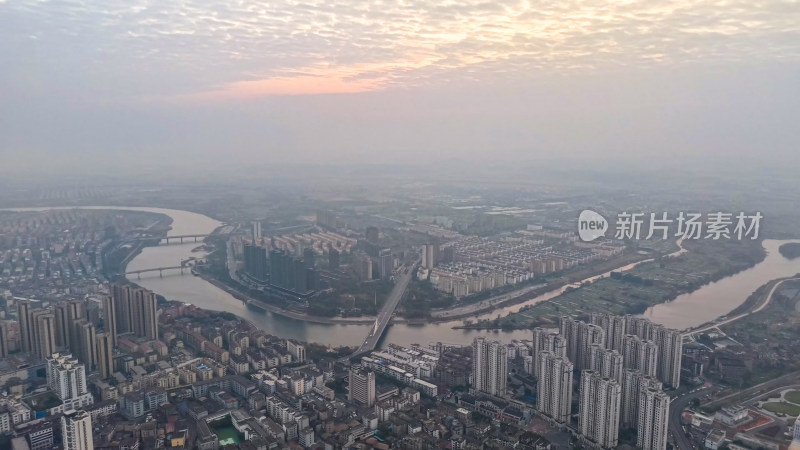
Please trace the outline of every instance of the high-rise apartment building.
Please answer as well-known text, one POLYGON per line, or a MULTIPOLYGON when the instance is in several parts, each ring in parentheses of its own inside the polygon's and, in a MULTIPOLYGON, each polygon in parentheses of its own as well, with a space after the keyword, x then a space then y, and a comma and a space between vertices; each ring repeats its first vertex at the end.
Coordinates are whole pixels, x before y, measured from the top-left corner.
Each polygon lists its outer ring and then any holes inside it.
POLYGON ((532 356, 532 373, 538 377, 539 361, 539 355, 545 351, 550 352, 559 357, 567 358, 567 340, 557 332, 553 332, 543 328, 539 327, 533 329, 532 356))
POLYGON ((335 270, 339 268, 340 262, 340 255, 339 251, 334 248, 330 248, 328 255, 328 261, 330 269, 335 270))
POLYGON ((269 252, 270 284, 273 286, 288 290, 302 294, 319 288, 319 274, 314 267, 315 259, 313 251, 304 253, 307 255, 303 258, 297 258, 283 250, 273 250, 269 252))
POLYGON ((680 385, 681 360, 682 356, 682 334, 678 331, 666 328, 662 325, 656 324, 647 319, 628 317, 627 322, 628 333, 635 335, 645 340, 650 340, 654 342, 658 350, 658 360, 656 372, 659 379, 667 385, 676 388, 680 385))
POLYGON ((579 431, 582 437, 603 448, 616 448, 618 441, 621 395, 621 387, 615 380, 603 377, 599 374, 590 370, 584 370, 581 376, 579 400, 579 431))
POLYGON ((94 450, 93 441, 91 415, 85 411, 72 411, 66 411, 64 415, 61 419, 62 429, 62 448, 65 450, 94 450))
POLYGON ((351 401, 356 401, 368 407, 373 407, 376 398, 375 379, 375 373, 360 366, 353 366, 349 372, 349 388, 348 399, 351 401))
POLYGON ((475 390, 498 396, 505 396, 506 391, 508 371, 507 367, 508 361, 507 352, 507 348, 502 342, 496 341, 490 341, 482 337, 476 337, 473 342, 473 387, 475 390))
POLYGON ((23 352, 34 352, 33 343, 33 329, 30 322, 31 301, 26 300, 17 300, 17 317, 20 325, 21 345, 23 352))
POLYGON ((667 444, 669 412, 670 397, 662 391, 657 389, 648 388, 643 390, 640 396, 639 409, 639 419, 637 429, 637 447, 646 450, 666 450, 667 444))
POLYGON ((306 350, 305 346, 301 343, 297 341, 291 339, 286 341, 287 351, 292 355, 293 361, 306 361, 306 350))
POLYGON ((26 300, 19 300, 17 306, 18 316, 22 341, 22 350, 30 352, 42 358, 47 358, 61 348, 69 348, 74 351, 80 348, 80 330, 78 324, 87 320, 85 301, 75 300, 62 303, 46 308, 31 308, 31 302, 26 300))
POLYGON ((361 254, 356 260, 354 264, 356 273, 360 280, 371 280, 373 277, 373 271, 372 262, 370 258, 365 254, 361 254))
POLYGON ((568 316, 561 316, 559 324, 559 333, 566 339, 567 345, 567 356, 570 361, 575 361, 578 353, 577 349, 578 345, 578 336, 579 332, 578 329, 579 321, 577 321, 568 316))
POLYGON ((595 344, 605 345, 605 332, 600 326, 586 323, 566 316, 562 316, 560 322, 560 333, 567 341, 567 356, 575 365, 578 370, 583 370, 589 366, 589 354, 591 346, 595 344))
POLYGON ((567 358, 567 343, 565 338, 557 333, 552 333, 546 337, 547 346, 557 357, 567 358))
POLYGON ((345 225, 334 212, 327 210, 318 210, 316 213, 316 222, 319 226, 330 229, 336 229, 344 227, 345 225))
POLYGON ((7 321, 0 320, 0 358, 4 358, 8 356, 9 350, 9 329, 7 321))
POLYGON ((258 244, 258 242, 262 235, 262 225, 261 221, 253 221, 252 226, 252 236, 253 242, 254 244, 258 244))
POLYGON ((653 332, 651 338, 658 347, 658 364, 657 377, 667 385, 677 389, 680 385, 681 363, 682 355, 683 337, 681 332, 658 325, 653 328, 653 332))
POLYGON ((650 334, 650 331, 653 324, 650 320, 642 317, 634 317, 628 314, 627 319, 627 334, 633 334, 645 338, 650 334))
POLYGON ((56 353, 47 359, 47 380, 50 387, 56 394, 62 402, 62 407, 64 411, 72 409, 80 409, 93 403, 93 397, 87 390, 85 366, 73 358, 71 354, 60 354, 56 353))
POLYGON ((69 317, 69 308, 67 302, 57 304, 53 307, 55 318, 55 336, 56 346, 59 348, 68 348, 70 343, 69 341, 71 332, 71 323, 69 317))
POLYGON ((544 414, 563 424, 568 424, 570 419, 572 398, 573 364, 564 357, 556 355, 549 351, 544 351, 539 354, 538 392, 537 399, 537 409, 544 414))
POLYGON ((96 366, 100 374, 101 378, 109 378, 113 372, 113 341, 110 333, 108 332, 96 333, 95 342, 96 366))
POLYGON ((305 263, 307 268, 314 268, 316 264, 316 258, 317 256, 315 250, 311 247, 307 247, 302 250, 303 259, 305 263))
POLYGON ((110 336, 112 348, 117 346, 117 319, 116 308, 117 304, 114 300, 113 295, 103 297, 102 302, 104 331, 110 336))
POLYGON ((244 269, 246 273, 257 280, 264 282, 268 279, 268 266, 267 249, 258 245, 245 244, 243 247, 244 259, 244 269))
POLYGON ((134 288, 130 285, 113 283, 110 289, 113 300, 115 304, 116 326, 118 334, 130 333, 134 331, 133 320, 133 307, 132 305, 134 288))
POLYGON ((540 355, 544 352, 552 350, 548 348, 546 338, 551 333, 547 329, 539 327, 533 328, 532 337, 532 349, 531 347, 532 358, 531 363, 532 367, 531 371, 535 376, 539 377, 540 355))
POLYGON ((56 333, 55 326, 55 315, 48 309, 35 309, 30 311, 28 322, 31 329, 32 337, 31 352, 37 355, 41 358, 46 358, 56 352, 56 346, 55 337, 56 333))
POLYGON ((579 370, 582 370, 588 367, 590 363, 590 352, 593 345, 604 346, 605 333, 602 328, 596 325, 579 322, 579 337, 578 354, 576 358, 579 370))
POLYGON ((131 302, 133 321, 133 330, 136 335, 150 340, 154 340, 158 339, 157 301, 156 294, 145 289, 136 289, 132 291, 133 297, 131 302))
POLYGON ((393 273, 394 267, 394 257, 392 254, 390 249, 383 249, 379 251, 378 262, 379 272, 381 279, 387 279, 391 277, 393 273))
POLYGON ((80 320, 74 325, 77 330, 75 344, 70 349, 73 355, 76 355, 78 361, 91 371, 95 368, 97 363, 96 352, 96 330, 94 325, 90 322, 86 320, 80 320))
POLYGON ((682 334, 678 331, 666 328, 647 319, 630 315, 618 316, 602 313, 592 313, 589 325, 566 316, 561 318, 559 333, 567 339, 567 355, 575 364, 577 369, 582 370, 589 367, 589 353, 592 345, 600 343, 607 349, 618 351, 623 357, 624 367, 639 370, 646 375, 655 376, 666 385, 677 388, 680 384, 682 349, 682 334), (602 339, 598 339, 597 332, 591 327, 598 327, 602 334, 602 339))
POLYGON ((615 350, 607 349, 603 346, 599 344, 593 344, 590 348, 588 369, 598 373, 602 376, 607 378, 611 378, 620 383, 622 382, 623 364, 623 356, 615 350))
POLYGON ((793 426, 792 431, 792 436, 793 438, 791 443, 788 448, 788 450, 795 450, 800 449, 800 420, 796 420, 793 426))
POLYGON ((421 256, 422 260, 422 267, 426 269, 433 269, 439 261, 439 256, 440 246, 436 242, 431 244, 425 244, 422 248, 421 256))
POLYGON ((656 376, 658 365, 658 348, 654 342, 649 340, 645 340, 635 335, 628 335, 624 338, 623 350, 624 364, 626 368, 638 370, 648 376, 656 376))
POLYGON ((77 338, 78 330, 75 325, 81 321, 87 319, 86 303, 81 300, 72 300, 67 302, 67 311, 70 335, 70 345, 73 340, 77 338))
POLYGON ((620 316, 604 313, 592 313, 590 320, 592 324, 600 326, 604 330, 605 338, 605 348, 613 350, 622 351, 624 337, 627 333, 627 316, 620 316))
POLYGON ((643 391, 649 389, 662 390, 662 383, 654 377, 645 375, 639 371, 634 369, 625 369, 623 373, 622 386, 621 419, 621 426, 624 428, 636 428, 639 420, 639 411, 640 397, 643 391))

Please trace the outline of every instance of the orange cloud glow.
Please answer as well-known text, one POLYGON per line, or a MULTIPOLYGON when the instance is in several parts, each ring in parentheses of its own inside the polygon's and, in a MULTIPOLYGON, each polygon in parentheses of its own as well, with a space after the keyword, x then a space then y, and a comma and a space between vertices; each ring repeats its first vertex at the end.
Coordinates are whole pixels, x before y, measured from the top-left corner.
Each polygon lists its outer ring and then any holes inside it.
POLYGON ((238 99, 271 95, 303 95, 318 94, 351 93, 363 92, 377 89, 379 84, 376 80, 347 80, 336 76, 314 75, 288 76, 270 78, 261 80, 232 82, 219 90, 190 95, 192 99, 207 100, 238 99))
POLYGON ((367 63, 336 67, 308 67, 285 74, 259 80, 239 81, 226 84, 221 89, 188 95, 188 98, 199 100, 218 100, 241 99, 260 96, 279 95, 300 95, 354 93, 372 91, 384 88, 390 83, 393 76, 401 72, 419 69, 435 64, 442 59, 440 56, 422 55, 405 60, 380 63, 367 63))

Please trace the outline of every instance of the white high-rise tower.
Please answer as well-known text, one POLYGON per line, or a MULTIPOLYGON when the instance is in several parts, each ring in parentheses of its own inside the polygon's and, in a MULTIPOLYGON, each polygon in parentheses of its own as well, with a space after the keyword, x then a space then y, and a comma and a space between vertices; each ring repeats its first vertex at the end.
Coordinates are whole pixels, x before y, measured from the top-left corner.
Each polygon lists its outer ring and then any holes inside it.
POLYGON ((603 448, 616 448, 618 441, 621 395, 621 387, 615 380, 603 377, 599 374, 588 369, 582 372, 579 402, 579 431, 584 438, 603 448))
POLYGON ((651 389, 662 390, 662 383, 654 377, 644 375, 636 369, 625 369, 623 373, 622 388, 621 425, 624 428, 634 428, 638 425, 640 396, 644 390, 651 389))
POLYGON ((571 410, 572 396, 573 364, 566 359, 546 350, 540 354, 537 396, 537 409, 544 414, 552 418, 559 423, 569 423, 571 410))
POLYGON ((637 439, 637 446, 644 450, 665 450, 667 445, 668 428, 670 397, 661 390, 647 388, 641 392, 639 406, 639 419, 637 439))
POLYGON ((85 366, 80 363, 69 354, 60 355, 57 352, 47 359, 47 378, 48 384, 63 403, 62 407, 64 411, 79 409, 92 404, 94 400, 91 393, 87 389, 85 370, 85 366))
POLYGON ((61 419, 62 427, 62 442, 64 450, 94 450, 93 441, 91 415, 85 411, 67 411, 61 419))
POLYGON ((473 342, 473 387, 475 390, 499 396, 505 395, 507 382, 508 371, 507 367, 508 361, 507 352, 507 348, 502 342, 496 341, 489 341, 482 337, 476 337, 473 342))

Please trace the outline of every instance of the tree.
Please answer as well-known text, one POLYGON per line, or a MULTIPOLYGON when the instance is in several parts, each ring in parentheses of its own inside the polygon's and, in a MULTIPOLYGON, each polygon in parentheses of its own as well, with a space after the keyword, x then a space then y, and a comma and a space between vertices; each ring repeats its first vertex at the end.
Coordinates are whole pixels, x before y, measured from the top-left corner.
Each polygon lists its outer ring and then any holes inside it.
POLYGON ((390 423, 386 422, 383 422, 378 425, 378 430, 377 428, 378 435, 380 438, 385 440, 393 434, 392 428, 390 423))
POLYGON ((20 378, 16 377, 12 377, 5 383, 4 387, 8 390, 12 387, 22 384, 22 380, 20 378))
POLYGON ((472 411, 470 416, 471 420, 476 423, 489 423, 490 421, 489 417, 480 412, 476 411, 472 411))
POLYGON ((344 379, 340 378, 341 379, 333 379, 327 382, 326 386, 331 389, 338 394, 344 395, 346 392, 344 379))

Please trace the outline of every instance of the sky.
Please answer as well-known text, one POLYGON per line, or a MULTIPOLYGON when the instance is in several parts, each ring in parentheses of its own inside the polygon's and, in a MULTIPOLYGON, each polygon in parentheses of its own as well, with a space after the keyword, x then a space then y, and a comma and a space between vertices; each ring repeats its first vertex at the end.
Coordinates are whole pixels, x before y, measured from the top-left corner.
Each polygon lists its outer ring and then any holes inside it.
POLYGON ((757 162, 800 161, 800 1, 717 0, 633 1, 407 0, 343 2, 318 0, 238 1, 32 1, 0 0, 0 148, 4 163, 0 173, 39 173, 64 170, 85 172, 123 165, 134 171, 156 166, 191 171, 193 167, 266 167, 284 164, 432 164, 537 161, 654 165, 681 162, 711 166, 757 162))

